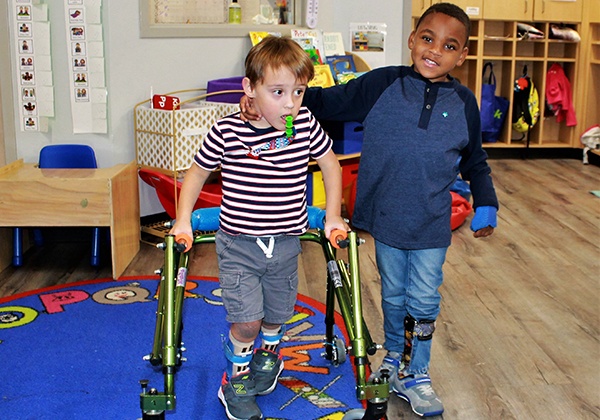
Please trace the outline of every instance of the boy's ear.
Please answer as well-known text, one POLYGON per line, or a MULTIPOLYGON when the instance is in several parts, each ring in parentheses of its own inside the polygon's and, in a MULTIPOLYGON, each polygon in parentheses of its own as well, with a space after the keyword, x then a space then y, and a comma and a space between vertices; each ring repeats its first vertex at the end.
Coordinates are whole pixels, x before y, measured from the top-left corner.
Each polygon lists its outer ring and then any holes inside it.
POLYGON ((462 65, 466 59, 466 58, 468 54, 468 47, 465 46, 463 49, 458 61, 456 65, 457 67, 462 65))
POLYGON ((407 45, 408 43, 408 47, 411 51, 414 46, 414 41, 415 31, 413 30, 410 34, 408 40, 407 45))
POLYGON ((242 85, 245 95, 251 98, 254 98, 255 94, 254 93, 254 89, 248 77, 244 77, 242 80, 242 85))

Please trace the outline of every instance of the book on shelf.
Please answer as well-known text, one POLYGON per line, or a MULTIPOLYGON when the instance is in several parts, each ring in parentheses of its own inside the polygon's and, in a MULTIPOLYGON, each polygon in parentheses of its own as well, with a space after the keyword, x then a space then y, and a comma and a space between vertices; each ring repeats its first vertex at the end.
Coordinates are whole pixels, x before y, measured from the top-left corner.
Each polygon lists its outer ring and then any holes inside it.
POLYGON ((328 57, 330 56, 345 55, 345 50, 342 33, 340 32, 323 32, 323 40, 325 56, 328 57))
POLYGON ((251 41, 253 46, 257 45, 263 39, 268 36, 275 36, 280 37, 283 35, 279 32, 255 31, 250 31, 249 34, 251 41))
POLYGON ((348 77, 343 77, 343 75, 356 73, 356 69, 353 56, 348 54, 343 54, 345 55, 329 56, 326 57, 326 61, 330 68, 335 81, 339 83, 343 80, 348 81, 348 77))
POLYGON ((331 67, 327 64, 322 64, 320 65, 315 65, 315 73, 314 77, 308 84, 308 86, 313 87, 318 86, 316 87, 321 87, 325 88, 330 87, 335 85, 335 81, 331 72, 331 67))
POLYGON ((309 49, 309 50, 305 50, 308 54, 312 61, 313 65, 318 65, 325 64, 322 59, 317 49, 309 49))
POLYGON ((311 29, 291 29, 291 38, 299 42, 301 46, 305 49, 316 49, 319 53, 319 55, 322 59, 326 56, 325 53, 323 41, 323 34, 321 30, 311 29), (309 41, 312 48, 309 48, 309 41))

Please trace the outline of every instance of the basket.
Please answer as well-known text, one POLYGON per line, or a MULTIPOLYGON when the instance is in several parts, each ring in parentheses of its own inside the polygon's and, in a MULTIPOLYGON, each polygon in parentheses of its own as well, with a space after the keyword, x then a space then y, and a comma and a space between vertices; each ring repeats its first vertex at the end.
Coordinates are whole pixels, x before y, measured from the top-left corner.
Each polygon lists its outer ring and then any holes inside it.
POLYGON ((166 94, 179 97, 182 103, 179 110, 168 110, 154 109, 150 107, 151 100, 147 100, 134 106, 134 124, 136 148, 136 159, 139 166, 157 168, 171 172, 175 178, 178 173, 185 171, 191 166, 194 156, 200 147, 204 137, 217 120, 225 116, 239 111, 239 105, 230 103, 206 102, 206 98, 213 95, 221 95, 225 92, 197 95, 205 89, 198 89, 173 92, 166 94), (180 96, 189 96, 196 95, 184 100, 180 96))

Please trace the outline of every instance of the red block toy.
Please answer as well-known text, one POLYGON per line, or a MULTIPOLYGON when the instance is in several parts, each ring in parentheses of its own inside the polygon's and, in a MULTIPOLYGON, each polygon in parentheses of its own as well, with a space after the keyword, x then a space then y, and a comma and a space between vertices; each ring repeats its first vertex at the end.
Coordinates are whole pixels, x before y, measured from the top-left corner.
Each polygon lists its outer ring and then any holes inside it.
POLYGON ((178 97, 171 96, 165 95, 153 95, 153 108, 155 109, 172 110, 176 110, 180 108, 180 101, 178 97))

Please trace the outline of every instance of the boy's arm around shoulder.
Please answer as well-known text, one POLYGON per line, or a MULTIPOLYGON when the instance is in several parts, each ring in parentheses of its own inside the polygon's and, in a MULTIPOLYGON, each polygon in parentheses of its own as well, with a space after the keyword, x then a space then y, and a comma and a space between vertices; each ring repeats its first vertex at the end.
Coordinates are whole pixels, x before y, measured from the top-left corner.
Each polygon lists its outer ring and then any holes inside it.
POLYGON ((303 104, 320 120, 343 121, 356 121, 362 123, 382 93, 397 79, 403 74, 403 66, 390 66, 372 70, 345 84, 327 88, 311 87, 306 90, 303 99, 303 104))
POLYGON ((332 230, 339 229, 346 231, 350 229, 341 216, 342 188, 342 182, 341 169, 337 158, 331 149, 322 157, 316 161, 322 173, 326 196, 326 210, 325 233, 326 237, 329 237, 332 230))

